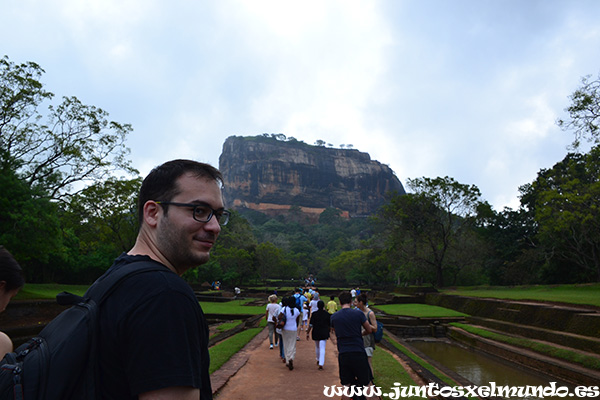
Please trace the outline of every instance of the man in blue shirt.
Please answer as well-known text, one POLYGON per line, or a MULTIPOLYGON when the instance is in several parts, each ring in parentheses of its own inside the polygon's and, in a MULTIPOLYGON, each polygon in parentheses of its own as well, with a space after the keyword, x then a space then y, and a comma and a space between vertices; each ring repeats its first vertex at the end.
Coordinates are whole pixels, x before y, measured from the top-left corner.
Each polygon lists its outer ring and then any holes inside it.
MULTIPOLYGON (((371 372, 364 346, 362 336, 370 334, 372 330, 363 312, 359 310, 351 308, 352 297, 349 292, 341 292, 339 297, 341 309, 331 316, 331 324, 334 329, 337 340, 339 371, 341 384, 345 386, 350 386, 367 387, 370 382, 371 372)), ((364 399, 364 396, 356 396, 354 400, 364 399)), ((345 396, 341 399, 347 399, 345 396)))

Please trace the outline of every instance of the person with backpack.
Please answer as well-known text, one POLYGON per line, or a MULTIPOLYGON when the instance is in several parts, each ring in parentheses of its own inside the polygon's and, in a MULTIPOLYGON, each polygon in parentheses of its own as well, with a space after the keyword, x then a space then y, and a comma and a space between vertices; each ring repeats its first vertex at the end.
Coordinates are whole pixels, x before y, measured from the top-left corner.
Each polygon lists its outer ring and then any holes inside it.
MULTIPOLYGON (((2 246, 0 246, 0 312, 4 311, 12 298, 16 295, 23 286, 25 282, 22 269, 11 253, 2 246)), ((5 356, 5 354, 13 351, 13 344, 8 335, 0 331, 0 360, 5 356)))
POLYGON ((373 379, 373 372, 372 359, 376 344, 374 334, 377 330, 377 321, 374 312, 367 307, 367 297, 366 293, 362 293, 356 297, 355 303, 357 308, 364 313, 370 326, 372 330, 372 333, 363 336, 363 342, 366 354, 367 354, 370 370, 371 368, 371 382, 373 379))
MULTIPOLYGON (((340 381, 343 386, 355 386, 359 387, 368 386, 371 380, 371 373, 366 353, 364 347, 362 336, 371 333, 372 329, 363 312, 352 307, 352 296, 349 291, 345 291, 339 294, 339 298, 341 309, 330 316, 331 325, 334 329, 337 342, 340 381)), ((365 398, 364 396, 356 396, 354 400, 361 400, 365 398)), ((349 399, 345 395, 342 399, 349 399)))
POLYGON ((189 160, 173 160, 154 168, 142 183, 139 195, 138 215, 140 226, 136 242, 130 251, 119 256, 109 270, 130 268, 138 264, 161 265, 161 270, 138 274, 122 282, 103 303, 99 311, 99 332, 98 355, 100 398, 105 399, 213 399, 209 373, 208 326, 202 310, 191 288, 180 276, 188 270, 207 262, 222 225, 226 225, 230 214, 225 210, 221 190, 223 180, 220 172, 210 165, 189 160))
POLYGON ((297 331, 301 313, 296 307, 296 301, 294 297, 287 297, 287 303, 284 302, 284 306, 282 312, 285 317, 285 324, 282 330, 282 337, 284 348, 286 366, 292 371, 294 367, 293 362, 295 358, 296 351, 297 331))

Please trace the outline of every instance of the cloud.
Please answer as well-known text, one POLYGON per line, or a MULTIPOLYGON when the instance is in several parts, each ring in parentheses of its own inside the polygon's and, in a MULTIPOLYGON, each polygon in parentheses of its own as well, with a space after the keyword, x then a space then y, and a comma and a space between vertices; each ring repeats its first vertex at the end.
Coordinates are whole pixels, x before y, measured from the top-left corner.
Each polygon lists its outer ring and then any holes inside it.
POLYGON ((189 157, 217 164, 226 136, 282 133, 311 144, 320 139, 335 145, 348 144, 392 168, 403 182, 408 178, 450 176, 462 183, 475 184, 497 209, 518 204, 517 187, 534 179, 539 168, 548 168, 564 157, 570 136, 553 125, 568 104, 568 96, 578 85, 581 77, 599 71, 596 48, 600 48, 600 29, 596 21, 600 6, 596 1, 571 2, 556 0, 485 2, 429 0, 421 2, 401 1, 307 1, 299 3, 264 0, 191 1, 93 0, 25 0, 4 4, 0 24, 6 54, 15 62, 37 61, 47 72, 44 79, 47 89, 59 95, 75 95, 85 102, 105 108, 116 121, 131 123, 135 129, 129 140, 133 162, 143 175, 156 165, 171 158, 189 157))

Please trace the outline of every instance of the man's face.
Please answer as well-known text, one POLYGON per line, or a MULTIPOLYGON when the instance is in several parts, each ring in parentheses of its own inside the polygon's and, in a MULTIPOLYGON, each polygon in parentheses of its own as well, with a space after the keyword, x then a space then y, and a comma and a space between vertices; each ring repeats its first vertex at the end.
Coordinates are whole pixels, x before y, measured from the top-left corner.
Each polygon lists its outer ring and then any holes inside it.
MULTIPOLYGON (((193 217, 193 209, 189 207, 181 207, 169 205, 167 215, 162 209, 157 228, 157 243, 161 252, 175 269, 180 274, 191 268, 207 262, 210 256, 209 254, 221 230, 219 223, 214 215, 208 222, 198 222, 193 217)), ((216 211, 224 208, 220 187, 217 182, 185 174, 176 181, 181 192, 169 201, 173 202, 195 204, 206 204, 216 211)))

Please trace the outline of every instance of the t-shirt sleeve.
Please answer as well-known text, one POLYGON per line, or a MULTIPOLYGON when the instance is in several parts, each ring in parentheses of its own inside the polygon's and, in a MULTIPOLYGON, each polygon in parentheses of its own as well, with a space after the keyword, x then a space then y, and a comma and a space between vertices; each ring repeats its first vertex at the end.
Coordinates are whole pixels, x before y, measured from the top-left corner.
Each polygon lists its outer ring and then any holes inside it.
POLYGON ((203 351, 199 331, 202 327, 200 309, 187 295, 176 291, 166 291, 152 297, 141 306, 131 312, 122 329, 127 342, 125 347, 127 364, 125 368, 128 375, 131 393, 135 395, 149 391, 168 387, 181 386, 201 387, 201 368, 202 362, 208 363, 208 353, 203 351))

